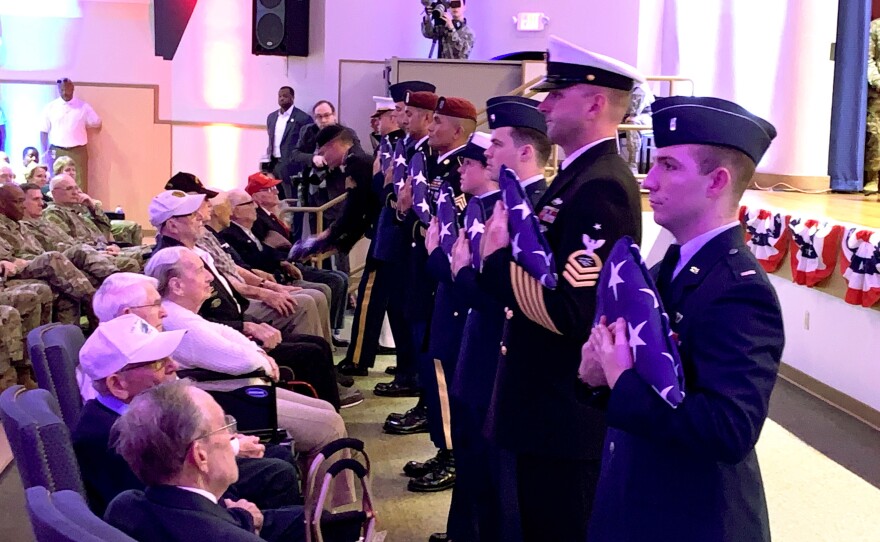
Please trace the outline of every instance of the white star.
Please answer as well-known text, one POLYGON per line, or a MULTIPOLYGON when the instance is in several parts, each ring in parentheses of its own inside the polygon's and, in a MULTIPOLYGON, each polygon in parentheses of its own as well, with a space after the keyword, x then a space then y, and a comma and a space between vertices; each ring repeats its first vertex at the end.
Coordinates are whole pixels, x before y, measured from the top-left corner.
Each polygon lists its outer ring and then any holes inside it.
POLYGON ((512 210, 520 210, 522 214, 521 220, 523 220, 531 214, 531 210, 529 208, 528 204, 524 201, 521 203, 513 207, 512 210))
POLYGON ((620 270, 627 260, 623 260, 616 265, 612 264, 611 267, 611 275, 608 285, 613 291, 616 302, 618 298, 617 286, 626 282, 619 275, 620 270))
POLYGON ((518 242, 520 234, 518 232, 511 241, 512 250, 512 254, 513 258, 517 258, 518 254, 522 252, 518 245, 518 242))
POLYGON ((386 159, 390 157, 391 155, 391 154, 387 152, 383 152, 381 156, 382 156, 383 159, 386 159))
POLYGON ((439 235, 439 236, 441 240, 446 236, 452 235, 451 234, 450 228, 452 224, 453 223, 444 223, 441 227, 441 231, 439 235))
POLYGON ((402 188, 405 184, 405 180, 403 179, 401 179, 394 185, 398 187, 398 189, 402 188))
POLYGON ((430 207, 428 203, 424 200, 423 200, 417 204, 417 207, 422 210, 426 214, 430 212, 430 207))
POLYGON ((629 332, 630 339, 629 340, 629 345, 632 349, 633 353, 633 359, 635 362, 636 356, 636 346, 647 346, 647 344, 638 336, 644 326, 646 325, 647 321, 645 321, 638 325, 634 329, 627 321, 627 325, 629 332))
POLYGON ((473 238, 478 234, 483 234, 485 231, 485 225, 481 223, 478 219, 475 219, 468 230, 469 235, 473 238))
POLYGON ((648 288, 643 288, 645 289, 639 289, 640 292, 643 292, 651 296, 653 300, 653 305, 655 309, 659 308, 659 304, 655 293, 652 289, 648 288))
POLYGON ((548 254, 543 251, 533 251, 533 255, 534 254, 541 256, 544 260, 546 265, 549 267, 551 263, 552 258, 552 254, 548 254))
POLYGON ((425 178, 421 171, 418 174, 413 177, 415 183, 418 184, 427 184, 426 181, 426 176, 425 178))
POLYGON ((602 228, 601 224, 597 223, 595 225, 594 223, 593 229, 597 230, 601 230, 602 228))
POLYGON ((443 191, 441 191, 438 196, 437 203, 439 207, 439 204, 447 202, 447 196, 448 196, 447 192, 443 191))
POLYGON ((406 160, 403 155, 397 155, 394 160, 394 162, 395 166, 404 165, 406 165, 406 160))

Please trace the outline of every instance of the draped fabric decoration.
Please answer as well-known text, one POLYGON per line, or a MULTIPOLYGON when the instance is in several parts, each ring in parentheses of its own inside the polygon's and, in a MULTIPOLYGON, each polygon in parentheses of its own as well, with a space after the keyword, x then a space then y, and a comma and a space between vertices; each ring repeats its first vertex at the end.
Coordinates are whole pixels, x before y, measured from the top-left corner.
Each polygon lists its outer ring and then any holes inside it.
POLYGON ((402 137, 396 143, 392 159, 393 167, 392 178, 394 194, 397 196, 400 190, 404 185, 406 181, 408 171, 406 157, 406 147, 402 137))
POLYGON ((379 159, 380 169, 383 172, 387 171, 388 167, 392 164, 394 156, 392 147, 387 135, 381 138, 378 155, 379 159))
POLYGON ((638 246, 631 237, 623 237, 615 243, 601 272, 597 289, 596 324, 603 314, 610 323, 619 318, 626 320, 629 343, 633 356, 634 368, 639 376, 653 388, 664 401, 675 409, 685 398, 684 376, 674 334, 655 284, 642 258, 638 246))
POLYGON ((538 220, 527 197, 514 172, 507 168, 502 168, 499 178, 499 183, 504 203, 508 211, 508 222, 513 259, 526 273, 538 281, 542 286, 552 289, 556 288, 558 280, 553 254, 546 240, 540 230, 538 220))
POLYGON ((456 207, 454 199, 454 192, 449 183, 444 181, 441 185, 439 190, 437 202, 437 216, 440 228, 440 246, 445 254, 451 259, 452 252, 452 248, 458 236, 459 226, 459 214, 456 207))
POLYGON ((485 230, 485 217, 480 198, 474 197, 469 202, 465 210, 464 226, 466 230, 472 255, 472 267, 480 271, 482 266, 480 250, 480 244, 482 236, 485 230))
POLYGON ((842 273, 848 284, 844 300, 848 303, 865 307, 871 307, 880 300, 880 232, 865 229, 851 228, 845 232, 841 245, 843 256, 840 267, 842 273))
POLYGON ((789 222, 789 228, 792 234, 791 247, 791 263, 792 279, 795 283, 812 287, 829 277, 835 269, 839 247, 841 242, 844 230, 842 226, 816 220, 793 217, 789 222))
POLYGON ((781 266, 787 250, 790 233, 788 226, 789 216, 762 209, 753 209, 741 208, 741 218, 746 228, 746 243, 765 271, 769 273, 775 272, 781 266))
POLYGON ((412 178, 413 200, 413 210, 421 222, 426 226, 430 223, 432 216, 432 206, 430 200, 429 186, 427 180, 426 158, 423 153, 417 152, 412 158, 409 167, 409 174, 412 178))

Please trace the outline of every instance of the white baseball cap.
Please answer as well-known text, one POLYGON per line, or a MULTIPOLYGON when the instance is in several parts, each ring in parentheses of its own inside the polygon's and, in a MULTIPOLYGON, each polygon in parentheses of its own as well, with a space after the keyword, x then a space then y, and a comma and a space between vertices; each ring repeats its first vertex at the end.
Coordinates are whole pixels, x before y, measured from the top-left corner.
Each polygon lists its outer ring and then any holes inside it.
POLYGON ((190 194, 177 190, 167 190, 154 197, 150 203, 148 208, 149 220, 152 225, 157 228, 169 219, 176 216, 185 216, 196 212, 200 207, 206 196, 203 194, 190 194))
POLYGON ((112 320, 100 323, 96 330, 85 342, 79 354, 81 370, 93 380, 100 380, 118 372, 129 364, 152 362, 168 357, 177 349, 187 330, 178 330, 161 332, 136 315, 126 314, 112 320))

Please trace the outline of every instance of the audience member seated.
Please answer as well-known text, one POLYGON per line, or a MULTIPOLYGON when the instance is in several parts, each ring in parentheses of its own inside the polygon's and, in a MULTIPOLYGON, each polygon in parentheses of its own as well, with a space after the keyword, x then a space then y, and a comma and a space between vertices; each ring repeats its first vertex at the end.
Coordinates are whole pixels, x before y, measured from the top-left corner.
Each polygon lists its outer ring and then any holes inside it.
POLYGON ((272 290, 258 286, 246 285, 220 273, 216 267, 212 255, 195 245, 204 232, 203 205, 206 196, 202 194, 189 195, 177 190, 163 192, 153 198, 149 208, 150 223, 159 230, 154 252, 158 252, 167 247, 182 246, 192 249, 197 253, 213 276, 214 295, 200 308, 199 313, 207 319, 226 324, 265 344, 273 340, 276 345, 280 340, 279 329, 282 334, 302 334, 322 336, 320 313, 313 298, 309 296, 298 296, 295 302, 290 296, 282 296, 272 290))
POLYGON ((49 185, 53 201, 43 212, 43 216, 79 242, 90 244, 113 255, 121 253, 133 258, 141 265, 148 248, 139 245, 120 248, 109 231, 109 219, 88 195, 80 191, 73 177, 65 173, 61 173, 52 178, 49 185))
MULTIPOLYGON (((158 280, 158 290, 163 299, 162 306, 167 314, 162 321, 165 330, 187 330, 186 335, 175 353, 175 360, 184 368, 199 368, 227 374, 239 375, 262 370, 274 380, 279 379, 279 368, 274 359, 255 343, 239 332, 227 326, 206 320, 196 313, 204 302, 211 297, 212 277, 200 258, 191 250, 183 247, 171 247, 160 251, 151 258, 146 269, 147 274, 158 280)), ((296 450, 306 454, 309 461, 324 446, 335 440, 346 436, 345 423, 330 402, 277 388, 277 414, 279 427, 287 431, 294 440, 296 450)), ((353 495, 351 477, 335 485, 334 506, 351 502, 353 495)))
POLYGON ((226 491, 240 476, 235 460, 236 451, 235 420, 228 416, 209 394, 193 386, 186 380, 162 383, 138 395, 114 425, 111 437, 117 452, 123 457, 146 489, 125 491, 111 502, 105 514, 106 521, 139 541, 151 542, 302 541, 305 537, 302 507, 291 507, 265 512, 249 501, 224 498, 226 491))
POLYGON ((4 163, 0 164, 0 185, 11 184, 15 184, 16 175, 11 165, 4 163))
MULTIPOLYGON (((259 241, 277 250, 280 257, 286 260, 286 255, 292 245, 293 236, 289 226, 279 219, 280 203, 277 188, 278 181, 259 172, 250 176, 245 191, 250 194, 256 204, 256 220, 253 224, 251 230, 259 241)), ((295 263, 294 264, 305 280, 328 285, 332 291, 331 320, 334 331, 333 344, 341 347, 348 346, 348 342, 338 337, 338 333, 344 328, 344 318, 348 300, 348 290, 349 282, 348 275, 342 271, 322 269, 295 263)))
MULTIPOLYGON (((127 409, 133 398, 145 390, 164 382, 177 380, 177 365, 171 357, 184 332, 160 333, 150 322, 161 325, 162 312, 159 297, 153 287, 154 303, 121 309, 117 318, 104 318, 96 331, 86 342, 80 354, 80 364, 85 378, 97 393, 94 398, 85 402, 81 416, 72 436, 73 442, 91 507, 97 515, 102 515, 108 503, 124 490, 144 488, 124 460, 113 450, 109 440, 112 425, 127 409)), ((297 486, 297 476, 290 449, 284 446, 263 446, 256 437, 238 435, 237 459, 241 473, 239 480, 227 493, 256 502, 261 508, 276 508, 296 504, 302 501, 297 486)), ((96 298, 96 310, 105 312, 119 305, 118 300, 113 298, 118 289, 96 298)), ((145 289, 136 282, 130 280, 131 288, 145 289)), ((144 275, 123 274, 149 281, 144 275)))

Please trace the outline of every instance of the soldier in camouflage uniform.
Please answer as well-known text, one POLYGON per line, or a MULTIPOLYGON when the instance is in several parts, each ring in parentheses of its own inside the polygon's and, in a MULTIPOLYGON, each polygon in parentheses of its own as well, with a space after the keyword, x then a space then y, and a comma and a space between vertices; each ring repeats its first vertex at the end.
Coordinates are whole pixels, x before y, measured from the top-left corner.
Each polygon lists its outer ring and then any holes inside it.
POLYGON ((7 305, 0 305, 0 392, 18 382, 18 374, 17 367, 23 362, 23 339, 20 315, 16 309, 7 305))
POLYGON ((28 183, 21 186, 25 199, 24 210, 24 218, 19 221, 21 235, 29 246, 38 245, 45 251, 59 251, 69 258, 75 266, 84 271, 95 284, 95 278, 100 282, 109 274, 120 271, 139 273, 142 269, 138 262, 127 256, 99 251, 90 245, 78 242, 56 225, 42 217, 43 202, 39 186, 28 183))
MULTIPOLYGON (((106 214, 94 215, 82 198, 82 194, 72 177, 64 173, 53 178, 50 184, 53 201, 43 212, 43 217, 56 225, 66 233, 79 242, 95 246, 100 249, 106 248, 110 254, 120 253, 133 258, 142 266, 144 254, 150 250, 146 247, 136 246, 121 248, 112 244, 113 238, 111 233, 102 231, 95 222, 95 217, 103 216, 106 220, 106 214)), ((98 217, 98 223, 103 221, 98 217)), ((91 202, 91 198, 86 201, 91 202)))
POLYGON ((52 290, 45 284, 38 281, 6 281, 4 286, 0 278, 0 356, 0 379, 2 379, 1 389, 17 382, 30 388, 36 387, 33 381, 26 348, 24 346, 24 339, 31 330, 50 322, 52 313, 52 290))
POLYGON ((864 184, 865 191, 877 191, 880 178, 880 19, 876 19, 871 22, 870 27, 868 54, 868 70, 867 74, 868 88, 865 159, 864 168, 865 175, 864 184))

